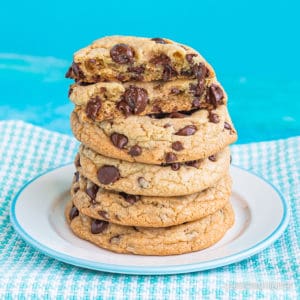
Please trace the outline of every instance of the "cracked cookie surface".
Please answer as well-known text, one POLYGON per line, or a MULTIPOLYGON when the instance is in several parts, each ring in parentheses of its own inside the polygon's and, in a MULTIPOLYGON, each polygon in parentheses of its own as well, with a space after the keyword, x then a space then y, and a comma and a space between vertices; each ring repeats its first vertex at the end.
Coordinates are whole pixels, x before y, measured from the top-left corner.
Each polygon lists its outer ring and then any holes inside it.
POLYGON ((79 108, 74 111, 71 116, 71 126, 75 137, 96 152, 105 156, 123 160, 130 162, 138 162, 150 164, 159 164, 173 162, 180 162, 201 159, 216 154, 230 144, 236 141, 237 135, 230 118, 226 106, 223 105, 211 111, 203 110, 198 110, 189 115, 182 113, 173 113, 170 115, 163 116, 159 119, 148 116, 131 116, 125 119, 117 119, 109 121, 97 122, 93 122, 86 120, 84 112, 79 108))
POLYGON ((145 115, 161 113, 170 113, 176 111, 188 111, 197 108, 202 108, 213 109, 220 105, 227 103, 227 95, 219 83, 211 80, 204 80, 199 83, 198 80, 176 80, 167 82, 130 82, 126 83, 110 82, 103 82, 87 85, 74 84, 70 86, 69 95, 70 99, 75 105, 80 106, 89 120, 100 121, 118 118, 124 118, 130 115, 145 115))
POLYGON ((65 215, 70 227, 75 235, 92 243, 100 247, 119 253, 129 253, 143 255, 170 255, 181 254, 200 250, 211 246, 221 239, 234 222, 234 212, 230 203, 226 204, 223 208, 212 214, 198 220, 179 225, 162 228, 136 227, 119 225, 100 220, 96 220, 79 213, 71 201, 66 205, 65 215))
POLYGON ((182 78, 195 78, 199 79, 216 77, 212 68, 198 52, 188 46, 182 45, 168 39, 158 39, 129 36, 108 36, 95 41, 90 45, 76 52, 73 57, 73 63, 66 75, 67 78, 72 78, 79 82, 93 83, 101 81, 119 81, 123 82, 130 81, 155 81, 159 80, 166 81, 182 78))
POLYGON ((213 213, 225 206, 229 200, 231 192, 231 179, 228 174, 223 178, 213 187, 209 188, 202 192, 186 196, 170 197, 152 197, 132 195, 105 190, 97 186, 89 180, 77 173, 75 174, 71 190, 71 195, 73 203, 81 213, 94 219, 98 219, 121 225, 151 227, 166 227, 196 220, 213 213))
POLYGON ((113 190, 130 194, 150 196, 160 196, 164 197, 186 195, 202 191, 216 184, 228 171, 230 163, 230 151, 228 147, 223 150, 212 157, 199 160, 182 163, 174 163, 162 166, 139 163, 133 163, 111 158, 98 154, 86 146, 81 145, 79 151, 79 162, 76 163, 81 174, 89 179, 97 185, 109 190, 113 190))

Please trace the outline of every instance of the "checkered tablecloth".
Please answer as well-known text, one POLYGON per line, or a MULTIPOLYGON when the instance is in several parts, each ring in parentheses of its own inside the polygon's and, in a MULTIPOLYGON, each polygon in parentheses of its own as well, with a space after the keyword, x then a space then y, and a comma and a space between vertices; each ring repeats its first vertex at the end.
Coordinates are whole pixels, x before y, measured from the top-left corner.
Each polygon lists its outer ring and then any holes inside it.
POLYGON ((238 299, 266 298, 271 299, 300 299, 300 246, 299 222, 300 200, 300 137, 268 142, 232 146, 233 160, 235 164, 260 174, 274 184, 283 193, 290 205, 291 219, 288 227, 283 236, 272 245, 260 253, 244 261, 216 269, 188 274, 160 276, 137 276, 112 274, 83 269, 57 261, 42 254, 25 243, 12 228, 9 216, 10 202, 23 185, 38 174, 48 169, 72 161, 78 146, 74 138, 45 130, 20 121, 2 121, 0 125, 0 299, 122 299, 201 299, 205 298, 238 299))

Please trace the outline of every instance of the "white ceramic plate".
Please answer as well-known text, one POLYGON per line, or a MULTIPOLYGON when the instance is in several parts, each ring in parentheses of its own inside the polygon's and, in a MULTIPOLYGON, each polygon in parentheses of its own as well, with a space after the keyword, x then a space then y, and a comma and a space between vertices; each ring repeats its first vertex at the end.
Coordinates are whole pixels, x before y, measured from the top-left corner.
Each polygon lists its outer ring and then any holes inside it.
POLYGON ((122 254, 118 254, 98 248, 88 242, 81 240, 72 234, 64 218, 64 207, 69 198, 69 190, 74 171, 73 165, 67 165, 48 172, 36 178, 24 186, 13 200, 11 206, 11 221, 15 229, 25 241, 43 253, 56 259, 73 265, 96 270, 109 272, 131 274, 172 274, 199 271, 218 267, 242 260, 264 249, 278 239, 288 225, 288 210, 286 201, 274 186, 258 176, 234 166, 231 167, 231 174, 233 178, 233 193, 231 199, 236 215, 235 224, 219 242, 208 249, 188 254, 161 257, 157 256, 145 256, 122 254))

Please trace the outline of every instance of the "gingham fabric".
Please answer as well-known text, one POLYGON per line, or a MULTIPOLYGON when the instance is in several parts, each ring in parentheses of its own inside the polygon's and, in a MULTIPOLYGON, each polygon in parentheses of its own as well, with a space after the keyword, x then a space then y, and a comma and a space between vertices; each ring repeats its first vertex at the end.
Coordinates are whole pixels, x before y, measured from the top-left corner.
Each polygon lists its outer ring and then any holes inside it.
POLYGON ((0 267, 0 299, 140 299, 218 299, 253 299, 257 298, 278 299, 299 299, 300 295, 299 269, 300 261, 299 237, 300 185, 300 137, 276 141, 232 146, 233 163, 260 174, 279 188, 290 204, 291 219, 288 228, 282 237, 264 251, 241 262, 211 270, 187 274, 160 276, 138 276, 111 274, 79 268, 57 261, 42 254, 25 243, 14 230, 10 224, 9 209, 11 200, 23 185, 38 174, 48 169, 72 161, 78 145, 74 138, 45 130, 19 121, 5 121, 0 123, 0 267))

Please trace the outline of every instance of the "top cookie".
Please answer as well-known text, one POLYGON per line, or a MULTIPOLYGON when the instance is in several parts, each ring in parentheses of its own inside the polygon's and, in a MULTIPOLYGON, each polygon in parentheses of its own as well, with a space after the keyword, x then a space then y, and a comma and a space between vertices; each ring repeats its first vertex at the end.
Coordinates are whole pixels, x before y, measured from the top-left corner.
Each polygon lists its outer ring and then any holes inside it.
POLYGON ((96 40, 90 45, 78 51, 74 55, 74 60, 66 75, 67 78, 72 78, 79 82, 93 83, 103 81, 119 81, 123 82, 130 81, 167 81, 182 78, 203 80, 206 78, 215 78, 214 71, 201 55, 193 49, 187 46, 176 43, 168 39, 156 38, 146 38, 127 36, 110 36, 96 40))

